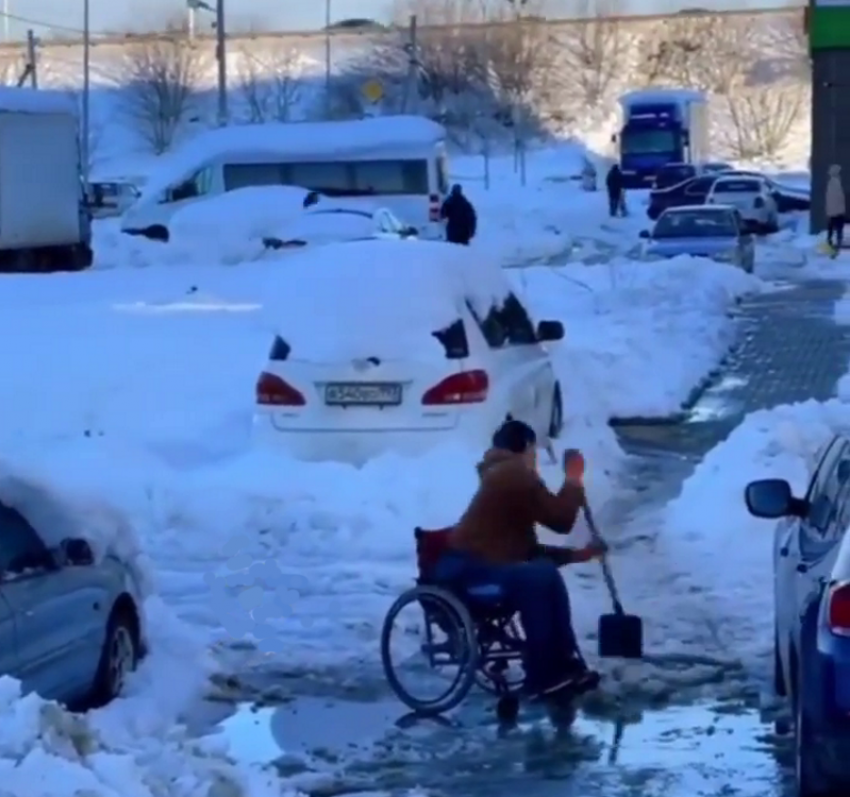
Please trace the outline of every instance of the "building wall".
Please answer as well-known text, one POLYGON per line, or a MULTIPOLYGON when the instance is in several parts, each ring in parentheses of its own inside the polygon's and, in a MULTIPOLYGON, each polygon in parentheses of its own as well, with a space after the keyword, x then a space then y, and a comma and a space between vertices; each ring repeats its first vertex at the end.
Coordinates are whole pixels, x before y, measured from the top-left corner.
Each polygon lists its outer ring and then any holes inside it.
POLYGON ((812 54, 812 97, 811 144, 812 200, 811 233, 819 233, 824 229, 826 222, 824 208, 826 185, 829 166, 834 163, 841 165, 844 176, 845 190, 850 198, 850 47, 846 49, 815 50, 812 54))

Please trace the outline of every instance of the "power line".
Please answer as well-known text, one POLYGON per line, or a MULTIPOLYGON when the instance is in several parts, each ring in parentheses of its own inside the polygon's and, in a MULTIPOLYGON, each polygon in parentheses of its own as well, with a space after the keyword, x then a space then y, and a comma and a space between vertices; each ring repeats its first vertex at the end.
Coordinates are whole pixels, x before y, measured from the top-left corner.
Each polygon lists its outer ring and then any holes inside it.
POLYGON ((85 32, 80 28, 75 28, 61 24, 53 23, 14 14, 0 12, 0 18, 5 18, 14 21, 40 28, 46 28, 50 30, 74 34, 81 37, 85 32))

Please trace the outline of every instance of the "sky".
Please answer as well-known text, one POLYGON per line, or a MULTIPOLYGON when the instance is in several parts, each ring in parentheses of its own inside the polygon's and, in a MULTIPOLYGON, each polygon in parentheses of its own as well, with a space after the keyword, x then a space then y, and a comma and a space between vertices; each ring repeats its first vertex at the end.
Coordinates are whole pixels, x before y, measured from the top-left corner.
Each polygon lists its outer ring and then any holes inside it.
MULTIPOLYGON (((275 30, 315 30, 324 27, 327 1, 330 5, 332 20, 356 17, 370 17, 382 21, 389 17, 393 0, 226 0, 228 27, 234 31, 247 28, 275 30)), ((0 8, 7 16, 0 27, 0 35, 22 40, 28 28, 33 28, 36 34, 46 38, 52 34, 71 36, 83 27, 83 0, 0 0, 0 8)), ((142 31, 162 28, 165 22, 186 13, 186 0, 90 0, 91 31, 142 31)), ((628 13, 667 13, 689 8, 720 10, 785 6, 789 4, 803 5, 801 0, 620 0, 620 5, 628 4, 628 13)), ((552 16, 570 16, 566 9, 576 7, 576 0, 548 0, 552 16)), ((199 11, 198 26, 200 30, 201 18, 207 13, 199 11)), ((216 0, 207 0, 213 6, 216 0)))

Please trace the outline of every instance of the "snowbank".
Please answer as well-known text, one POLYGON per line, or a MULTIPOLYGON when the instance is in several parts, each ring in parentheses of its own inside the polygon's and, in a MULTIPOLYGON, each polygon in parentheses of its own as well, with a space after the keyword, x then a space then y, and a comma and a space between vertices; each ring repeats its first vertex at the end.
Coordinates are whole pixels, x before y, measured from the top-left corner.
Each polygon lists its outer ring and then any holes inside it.
POLYGON ((734 340, 735 326, 728 313, 739 296, 762 290, 762 281, 732 266, 689 257, 680 257, 650 264, 618 259, 606 265, 527 269, 514 273, 514 282, 525 291, 538 318, 562 318, 566 331, 565 342, 554 349, 560 380, 572 397, 566 403, 568 413, 574 412, 577 403, 587 402, 596 418, 663 417, 679 411, 693 389, 716 367, 734 340))
POLYGON ((656 554, 671 570, 671 590, 689 598, 681 600, 682 610, 695 610, 702 620, 704 632, 714 649, 740 658, 748 667, 767 672, 773 637, 773 524, 749 516, 743 500, 744 487, 751 480, 774 477, 787 479, 798 494, 805 490, 808 472, 820 447, 837 431, 850 427, 850 405, 836 400, 825 403, 807 402, 753 413, 722 443, 711 451, 684 485, 680 496, 667 509, 662 535, 656 545, 656 554))
MULTIPOLYGON (((21 697, 18 682, 3 676, 0 682, 0 776, 3 784, 0 794, 37 797, 195 797, 200 794, 249 795, 253 797, 278 797, 295 794, 283 789, 278 773, 242 765, 229 758, 226 747, 220 738, 192 739, 180 725, 163 728, 157 736, 122 734, 116 738, 111 727, 103 724, 104 714, 73 715, 33 695, 21 697)), ((121 700, 105 711, 114 714, 121 711, 121 700)))

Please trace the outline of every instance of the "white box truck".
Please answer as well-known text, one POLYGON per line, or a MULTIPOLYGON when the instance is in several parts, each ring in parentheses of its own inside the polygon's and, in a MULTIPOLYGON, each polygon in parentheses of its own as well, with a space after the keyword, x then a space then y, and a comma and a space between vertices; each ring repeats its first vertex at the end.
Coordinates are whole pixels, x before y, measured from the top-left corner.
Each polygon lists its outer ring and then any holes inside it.
POLYGON ((0 272, 39 272, 81 270, 92 264, 91 223, 81 171, 77 103, 65 93, 19 88, 0 87, 0 272))

